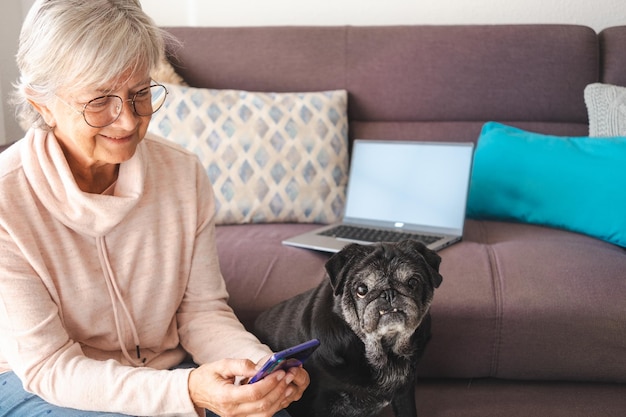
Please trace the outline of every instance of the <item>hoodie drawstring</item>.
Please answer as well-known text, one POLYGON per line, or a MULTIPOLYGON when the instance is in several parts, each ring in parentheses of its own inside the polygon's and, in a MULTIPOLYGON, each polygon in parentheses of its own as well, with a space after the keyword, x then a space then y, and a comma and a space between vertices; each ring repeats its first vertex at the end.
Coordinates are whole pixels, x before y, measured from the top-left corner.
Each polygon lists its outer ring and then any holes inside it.
POLYGON ((124 356, 129 362, 135 366, 144 366, 146 360, 141 358, 140 346, 138 333, 133 319, 120 291, 110 264, 105 240, 103 236, 99 236, 96 241, 98 250, 99 257, 112 306, 116 328, 119 344, 122 352, 124 356), (121 323, 118 310, 118 303, 120 305, 129 325, 132 335, 136 350, 136 359, 131 356, 125 346, 121 323))

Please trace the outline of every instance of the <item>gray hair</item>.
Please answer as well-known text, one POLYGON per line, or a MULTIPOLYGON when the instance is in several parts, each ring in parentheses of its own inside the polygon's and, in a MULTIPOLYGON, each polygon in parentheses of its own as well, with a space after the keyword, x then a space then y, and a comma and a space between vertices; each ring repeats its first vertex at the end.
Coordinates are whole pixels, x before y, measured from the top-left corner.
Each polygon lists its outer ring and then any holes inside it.
POLYGON ((132 76, 142 71, 149 72, 155 68, 164 57, 165 41, 171 39, 142 10, 139 0, 36 0, 25 19, 20 36, 17 60, 20 75, 13 97, 17 117, 22 126, 47 128, 43 118, 27 101, 46 104, 61 87, 75 92, 85 88, 101 88, 119 78, 123 74, 132 76))

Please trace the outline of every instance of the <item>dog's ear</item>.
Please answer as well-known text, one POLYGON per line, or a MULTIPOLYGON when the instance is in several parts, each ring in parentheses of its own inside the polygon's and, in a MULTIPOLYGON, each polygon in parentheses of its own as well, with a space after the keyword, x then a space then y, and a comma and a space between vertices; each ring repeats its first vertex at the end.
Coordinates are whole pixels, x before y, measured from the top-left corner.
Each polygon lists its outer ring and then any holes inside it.
POLYGON ((362 245, 353 243, 346 246, 340 251, 329 258, 325 265, 325 268, 329 278, 331 286, 335 295, 339 295, 342 292, 345 280, 350 269, 372 252, 375 249, 369 245, 362 245))
POLYGON ((414 240, 405 240, 399 243, 399 247, 411 253, 419 252, 430 267, 431 271, 431 282, 434 288, 438 288, 442 282, 442 277, 439 272, 439 268, 441 261, 441 257, 436 252, 429 249, 422 243, 414 240))

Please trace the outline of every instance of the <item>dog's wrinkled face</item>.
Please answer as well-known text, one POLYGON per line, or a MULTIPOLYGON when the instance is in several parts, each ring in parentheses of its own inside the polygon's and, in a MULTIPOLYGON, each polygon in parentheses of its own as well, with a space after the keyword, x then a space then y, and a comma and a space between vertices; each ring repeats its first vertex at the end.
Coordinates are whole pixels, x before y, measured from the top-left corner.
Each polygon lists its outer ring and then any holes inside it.
POLYGON ((356 273, 349 292, 344 292, 344 297, 358 317, 360 327, 364 334, 377 334, 381 336, 395 332, 411 332, 416 329, 433 295, 431 287, 425 284, 424 275, 427 271, 420 271, 419 265, 412 265, 395 258, 389 261, 385 259, 374 259, 371 265, 365 267, 356 273))
POLYGON ((340 311, 346 321, 368 348, 374 345, 390 348, 398 354, 403 354, 402 350, 409 348, 409 339, 427 313, 434 295, 434 289, 440 285, 442 278, 438 271, 440 257, 417 241, 404 241, 395 244, 387 243, 372 245, 350 245, 335 255, 327 262, 326 267, 335 295, 334 308, 340 311))

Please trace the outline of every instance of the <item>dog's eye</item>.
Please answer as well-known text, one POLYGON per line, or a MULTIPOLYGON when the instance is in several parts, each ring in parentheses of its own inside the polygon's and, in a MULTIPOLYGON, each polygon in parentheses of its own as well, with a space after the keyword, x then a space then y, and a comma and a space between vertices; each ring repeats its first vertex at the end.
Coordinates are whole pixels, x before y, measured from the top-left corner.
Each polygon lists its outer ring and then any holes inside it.
POLYGON ((410 278, 407 284, 410 289, 415 289, 418 287, 419 283, 420 282, 416 279, 414 278, 410 278))
POLYGON ((365 296, 368 292, 368 287, 364 284, 359 284, 357 287, 356 292, 358 297, 361 298, 365 297, 365 296))

